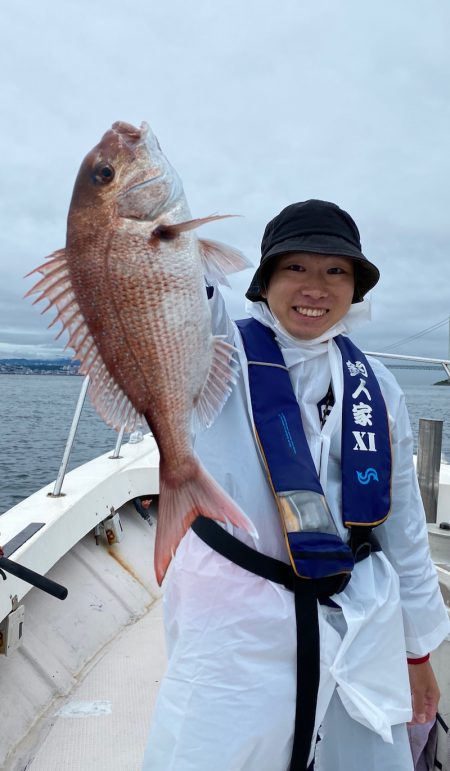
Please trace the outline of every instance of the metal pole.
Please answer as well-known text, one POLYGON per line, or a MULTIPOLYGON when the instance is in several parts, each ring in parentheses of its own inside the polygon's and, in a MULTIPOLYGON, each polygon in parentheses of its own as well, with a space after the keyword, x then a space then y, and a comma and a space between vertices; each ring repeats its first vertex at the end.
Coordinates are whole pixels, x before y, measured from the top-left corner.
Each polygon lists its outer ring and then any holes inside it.
POLYGON ((378 352, 364 351, 365 355, 376 356, 374 357, 414 361, 422 363, 445 364, 450 365, 450 360, 432 358, 428 357, 423 357, 408 355, 393 354, 378 352))
POLYGON ((89 383, 89 376, 86 376, 83 381, 68 437, 54 488, 53 493, 49 493, 49 497, 59 497, 61 494, 61 490, 69 458, 76 432, 89 383))
POLYGON ((119 452, 121 447, 122 442, 125 429, 125 425, 122 425, 118 435, 114 451, 113 452, 112 456, 109 456, 110 459, 116 459, 120 458, 119 452))
MULTIPOLYGON (((443 367, 446 373, 449 380, 450 380, 450 369, 449 365, 443 362, 443 367)), ((448 357, 450 361, 450 314, 449 317, 449 329, 448 348, 448 357)))
POLYGON ((419 429, 417 463, 417 474, 422 498, 428 523, 435 523, 437 516, 437 508, 439 488, 439 478, 441 454, 443 420, 421 419, 419 421, 419 429))

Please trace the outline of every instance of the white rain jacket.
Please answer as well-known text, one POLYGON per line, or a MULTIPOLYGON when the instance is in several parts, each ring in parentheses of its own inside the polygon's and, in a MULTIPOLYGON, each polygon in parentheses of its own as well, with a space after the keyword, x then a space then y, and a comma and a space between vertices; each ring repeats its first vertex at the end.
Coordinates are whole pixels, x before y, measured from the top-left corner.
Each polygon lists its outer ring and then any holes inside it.
MULTIPOLYGON (((287 771, 291 755, 295 712, 296 668, 296 625, 293 593, 240 568, 215 552, 189 530, 178 548, 167 577, 164 603, 169 665, 160 689, 144 765, 147 771, 287 771)), ((379 734, 387 742, 392 742, 391 726, 411 719, 411 702, 405 650, 421 655, 437 647, 450 631, 450 626, 429 552, 426 524, 412 458, 413 442, 403 394, 393 376, 376 360, 370 359, 389 412, 393 454, 392 509, 388 520, 375 530, 383 550, 356 565, 347 588, 333 598, 342 610, 320 607, 321 673, 315 728, 321 724, 335 687, 350 716, 379 734), (336 631, 342 624, 342 614, 347 628, 343 636, 336 631), (333 623, 333 613, 341 616, 339 623, 333 623)), ((203 464, 253 521, 259 535, 257 540, 230 526, 230 532, 262 553, 288 562, 279 515, 253 438, 246 361, 239 333, 226 314, 223 300, 216 289, 211 304, 215 334, 224 334, 238 349, 242 372, 223 410, 213 425, 196 436, 195 449, 203 464)), ((299 402, 305 434, 331 510, 342 538, 349 537, 341 518, 341 471, 340 467, 342 372, 341 355, 331 337, 351 330, 360 316, 366 316, 366 302, 352 307, 344 320, 315 341, 296 341, 281 328, 264 303, 248 303, 247 311, 275 331, 299 402), (336 403, 321 431, 317 405, 327 391, 331 379, 336 403)))

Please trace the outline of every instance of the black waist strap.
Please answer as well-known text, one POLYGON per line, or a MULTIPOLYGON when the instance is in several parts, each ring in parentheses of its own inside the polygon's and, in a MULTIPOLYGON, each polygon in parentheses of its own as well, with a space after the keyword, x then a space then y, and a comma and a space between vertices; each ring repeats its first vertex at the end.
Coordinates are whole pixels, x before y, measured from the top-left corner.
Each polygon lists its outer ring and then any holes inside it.
POLYGON ((192 528, 199 537, 213 549, 239 566, 259 576, 280 584, 293 591, 294 587, 294 574, 291 565, 258 552, 227 532, 215 521, 200 515, 192 524, 192 528))
MULTIPOLYGON (((200 515, 191 526, 195 533, 206 543, 217 552, 242 568, 268 580, 284 585, 287 589, 294 591, 295 582, 306 585, 313 586, 315 595, 319 600, 328 598, 330 594, 337 593, 343 589, 344 585, 336 588, 336 580, 334 576, 328 584, 323 578, 320 582, 298 579, 290 564, 261 553, 250 547, 226 531, 215 521, 200 515)), ((366 527, 352 528, 350 542, 356 563, 361 561, 374 552, 380 551, 381 547, 373 532, 366 527)), ((347 575, 343 582, 346 582, 347 575)))
MULTIPOLYGON (((258 552, 231 535, 213 520, 200 516, 192 523, 192 529, 203 541, 220 554, 239 566, 263 578, 283 585, 288 589, 294 592, 297 630, 297 682, 295 723, 292 755, 290 771, 307 771, 307 763, 314 731, 315 718, 320 672, 320 646, 317 601, 326 602, 330 595, 342 591, 349 579, 348 575, 332 577, 318 581, 297 578, 291 565, 258 552)), ((360 527, 352 529, 350 544, 355 557, 355 562, 361 561, 373 551, 379 551, 381 547, 372 532, 365 528, 360 527)))

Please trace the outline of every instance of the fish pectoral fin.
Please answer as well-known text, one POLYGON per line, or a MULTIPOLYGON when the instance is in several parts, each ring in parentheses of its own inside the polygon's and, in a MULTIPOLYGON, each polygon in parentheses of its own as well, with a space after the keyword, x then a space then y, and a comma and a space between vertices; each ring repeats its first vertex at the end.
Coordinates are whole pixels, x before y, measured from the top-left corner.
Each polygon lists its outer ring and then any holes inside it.
POLYGON ((237 379, 239 370, 237 362, 234 358, 235 348, 220 337, 214 337, 214 342, 212 362, 205 384, 200 394, 193 413, 192 430, 195 432, 211 425, 220 413, 228 398, 237 379))
POLYGON ((205 239, 199 239, 199 243, 200 251, 204 267, 204 273, 206 278, 230 286, 225 276, 248 268, 255 268, 250 261, 242 252, 228 245, 213 240, 205 239))
POLYGON ((161 240, 170 240, 174 239, 183 232, 191 230, 213 221, 232 217, 241 216, 239 215, 216 215, 208 215, 207 217, 194 219, 178 223, 168 224, 161 223, 152 231, 152 238, 157 238, 161 240))

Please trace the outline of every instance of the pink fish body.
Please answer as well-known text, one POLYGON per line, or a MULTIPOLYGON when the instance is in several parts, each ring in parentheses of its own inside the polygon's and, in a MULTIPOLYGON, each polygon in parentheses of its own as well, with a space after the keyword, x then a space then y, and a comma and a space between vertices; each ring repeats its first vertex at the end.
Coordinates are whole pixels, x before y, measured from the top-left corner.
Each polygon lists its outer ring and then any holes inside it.
POLYGON ((54 321, 61 321, 69 336, 68 344, 81 362, 81 372, 91 376, 90 395, 96 409, 108 424, 131 431, 141 416, 145 416, 160 450, 160 493, 155 551, 155 573, 160 584, 179 541, 199 513, 254 532, 246 516, 203 468, 192 451, 191 436, 193 421, 200 425, 210 425, 225 403, 235 378, 232 347, 211 333, 210 314, 205 291, 204 274, 220 279, 225 275, 250 265, 238 251, 215 242, 198 239, 194 228, 218 216, 192 221, 180 179, 163 154, 157 140, 145 123, 139 129, 118 121, 84 159, 76 179, 68 217, 66 248, 53 253, 45 264, 35 270, 45 276, 27 293, 40 292, 37 301, 46 298, 59 311, 54 321))

